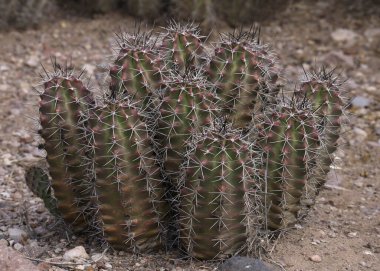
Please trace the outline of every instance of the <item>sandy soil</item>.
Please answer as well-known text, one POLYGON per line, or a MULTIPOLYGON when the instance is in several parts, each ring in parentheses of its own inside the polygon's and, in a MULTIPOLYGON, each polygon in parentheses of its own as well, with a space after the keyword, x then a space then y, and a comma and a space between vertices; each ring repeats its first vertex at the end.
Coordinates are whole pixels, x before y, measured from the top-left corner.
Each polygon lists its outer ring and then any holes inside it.
MULTIPOLYGON (((335 169, 329 176, 327 188, 321 193, 315 206, 303 221, 276 241, 270 257, 288 271, 332 270, 380 270, 380 166, 380 33, 380 13, 372 9, 365 12, 350 11, 342 8, 332 8, 327 1, 317 1, 311 4, 299 3, 292 6, 279 18, 262 26, 263 41, 270 43, 279 55, 279 61, 284 69, 283 81, 294 85, 297 77, 302 74, 302 64, 306 70, 318 62, 336 66, 343 77, 348 78, 345 87, 349 98, 363 97, 367 105, 359 104, 349 109, 350 116, 337 157, 335 169), (338 29, 346 29, 343 39, 339 37, 338 29)), ((110 45, 115 31, 133 29, 134 21, 130 18, 113 14, 89 20, 74 18, 44 25, 38 30, 19 32, 0 33, 0 239, 9 240, 8 228, 23 229, 28 235, 29 241, 15 248, 27 256, 57 262, 66 250, 82 244, 90 256, 104 251, 78 238, 68 237, 43 206, 42 202, 31 194, 24 183, 24 164, 38 159, 44 154, 37 148, 40 141, 37 135, 35 121, 38 97, 31 87, 38 83, 38 74, 43 72, 40 62, 48 66, 50 56, 54 56, 60 61, 71 61, 76 68, 85 67, 92 77, 94 90, 100 87, 103 77, 99 75, 103 70, 98 65, 108 63, 107 57, 111 55, 110 45)), ((191 263, 178 260, 176 255, 158 255, 138 257, 121 252, 111 252, 107 251, 97 263, 58 266, 65 270, 214 270, 216 265, 197 262, 191 263)), ((60 270, 55 264, 40 263, 40 270, 60 270)))

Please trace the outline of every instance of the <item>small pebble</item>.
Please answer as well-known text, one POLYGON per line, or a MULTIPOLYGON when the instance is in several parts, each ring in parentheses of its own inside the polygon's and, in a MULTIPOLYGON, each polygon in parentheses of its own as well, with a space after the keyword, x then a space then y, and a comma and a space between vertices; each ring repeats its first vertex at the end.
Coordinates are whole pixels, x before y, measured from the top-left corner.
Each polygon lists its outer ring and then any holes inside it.
POLYGON ((356 137, 359 140, 357 141, 363 142, 368 136, 367 132, 364 130, 360 128, 356 127, 354 127, 353 132, 355 133, 356 137))
POLYGON ((356 96, 351 102, 352 106, 362 108, 367 107, 369 106, 371 102, 368 98, 361 96, 356 96))
POLYGON ((218 271, 254 271, 258 270, 263 271, 271 271, 275 270, 274 267, 258 259, 248 257, 234 256, 226 261, 218 267, 218 271))
POLYGON ((30 67, 37 67, 40 61, 39 60, 38 56, 34 55, 31 55, 26 62, 26 64, 30 67))
POLYGON ((63 256, 63 259, 68 261, 79 260, 88 259, 90 258, 86 251, 85 250, 83 246, 78 246, 74 248, 65 252, 63 256))
POLYGON ((9 238, 12 240, 14 240, 14 242, 24 244, 27 242, 28 238, 28 234, 23 230, 16 228, 9 228, 8 230, 9 238))
POLYGON ((14 249, 18 251, 21 251, 24 247, 24 246, 18 243, 14 244, 14 249))
POLYGON ((312 255, 309 259, 314 262, 321 262, 322 260, 321 256, 317 255, 312 255))

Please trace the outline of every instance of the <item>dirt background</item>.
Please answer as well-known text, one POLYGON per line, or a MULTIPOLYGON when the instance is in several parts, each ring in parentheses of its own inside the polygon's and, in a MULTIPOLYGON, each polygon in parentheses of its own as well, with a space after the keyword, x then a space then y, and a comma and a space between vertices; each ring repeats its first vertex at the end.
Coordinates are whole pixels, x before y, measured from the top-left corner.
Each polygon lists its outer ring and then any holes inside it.
MULTIPOLYGON (((279 56, 279 63, 284 70, 282 80, 291 86, 296 84, 296 79, 303 74, 302 66, 307 70, 317 63, 335 65, 344 78, 348 79, 345 85, 348 98, 355 99, 348 111, 348 123, 337 155, 335 168, 329 177, 326 189, 319 196, 316 204, 305 219, 274 242, 270 257, 287 271, 332 270, 380 270, 380 121, 380 5, 376 5, 351 9, 342 3, 334 5, 327 1, 303 1, 293 4, 277 18, 262 25, 262 41, 270 43, 279 56)), ((75 67, 86 69, 91 77, 92 86, 97 91, 104 80, 102 65, 109 63, 114 31, 133 29, 134 19, 118 14, 109 14, 90 19, 72 17, 41 25, 39 29, 22 32, 12 31, 0 34, 0 239, 1 245, 12 246, 26 257, 42 259, 37 270, 190 270, 216 270, 218 264, 182 261, 175 255, 134 256, 121 252, 106 251, 75 237, 67 236, 62 228, 46 210, 41 200, 33 196, 24 183, 24 164, 38 160, 45 155, 38 148, 40 140, 36 134, 36 123, 38 95, 32 89, 39 81, 39 73, 43 72, 40 62, 49 67, 49 57, 54 56, 60 61, 71 61, 75 67), (67 250, 80 245, 84 246, 90 258, 76 264, 65 264, 61 257, 67 250), (12 240, 10 228, 24 231, 21 240, 12 240)))

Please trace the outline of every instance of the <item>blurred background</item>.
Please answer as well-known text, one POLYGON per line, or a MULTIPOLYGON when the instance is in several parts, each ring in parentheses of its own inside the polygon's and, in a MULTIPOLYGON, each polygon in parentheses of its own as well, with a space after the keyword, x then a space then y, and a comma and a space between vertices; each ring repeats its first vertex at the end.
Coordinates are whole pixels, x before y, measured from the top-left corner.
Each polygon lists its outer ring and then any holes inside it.
MULTIPOLYGON (((288 270, 379 270, 380 262, 380 184, 379 180, 380 136, 380 0, 105 0, 0 0, 0 239, 27 256, 47 258, 61 257, 72 246, 84 245, 91 256, 102 252, 78 239, 69 240, 54 226, 54 218, 46 211, 41 200, 33 196, 26 186, 24 180, 24 165, 41 159, 45 154, 38 149, 41 140, 36 133, 37 125, 36 121, 38 97, 32 88, 40 83, 39 74, 44 72, 41 63, 50 71, 50 58, 54 57, 59 62, 70 62, 78 69, 85 68, 93 91, 104 89, 107 78, 107 67, 112 61, 112 46, 115 34, 121 31, 133 31, 136 22, 148 28, 164 26, 169 19, 198 22, 205 36, 212 30, 211 39, 215 40, 220 32, 230 31, 235 27, 249 27, 253 24, 261 25, 261 39, 263 43, 268 43, 277 54, 280 73, 280 83, 286 88, 294 88, 305 71, 323 65, 335 69, 346 81, 344 85, 350 104, 348 111, 350 121, 342 140, 342 146, 337 153, 337 165, 328 182, 328 189, 322 192, 305 223, 279 240, 270 255, 288 270), (15 242, 14 232, 23 233, 29 242, 15 242), (320 255, 320 261, 313 262, 314 255, 320 255)), ((103 260, 103 265, 90 270, 126 270, 124 266, 130 266, 132 270, 188 270, 188 263, 170 259, 165 256, 142 258, 128 257, 109 252, 103 260)), ((213 270, 212 264, 200 264, 194 270, 213 270)))
MULTIPOLYGON (((310 2, 322 2, 320 1, 293 0, 172 0, 60 0, 0 0, 0 30, 36 28, 40 24, 60 19, 70 19, 81 16, 90 18, 100 14, 105 14, 113 12, 133 17, 146 22, 163 24, 170 18, 178 20, 195 21, 207 28, 218 26, 230 26, 235 27, 242 24, 248 24, 256 22, 264 23, 278 16, 290 16, 283 13, 296 4, 310 2)), ((324 2, 328 7, 330 15, 337 16, 352 16, 356 17, 371 15, 379 15, 379 8, 374 9, 379 0, 332 0, 324 2)))

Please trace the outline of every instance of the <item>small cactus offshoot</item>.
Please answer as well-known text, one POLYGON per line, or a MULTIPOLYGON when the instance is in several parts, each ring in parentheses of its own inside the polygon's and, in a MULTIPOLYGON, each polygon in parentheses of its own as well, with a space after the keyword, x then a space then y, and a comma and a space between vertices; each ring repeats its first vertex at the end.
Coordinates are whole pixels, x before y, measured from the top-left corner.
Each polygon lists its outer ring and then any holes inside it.
POLYGON ((230 34, 222 34, 219 43, 210 46, 195 25, 183 25, 173 22, 163 33, 139 32, 118 34, 115 59, 110 65, 110 87, 103 92, 102 99, 94 100, 91 92, 82 81, 71 69, 63 69, 56 65, 54 72, 44 79, 39 112, 41 129, 40 134, 44 141, 49 178, 41 172, 30 169, 27 174, 27 181, 54 214, 61 217, 77 234, 93 232, 114 248, 135 253, 158 252, 170 244, 191 257, 201 259, 218 259, 241 253, 255 253, 261 237, 286 228, 298 221, 300 209, 304 209, 303 199, 316 196, 324 183, 340 133, 341 116, 345 106, 339 81, 331 72, 312 73, 295 91, 279 93, 276 83, 278 72, 275 54, 259 41, 259 29, 237 30, 230 34))

